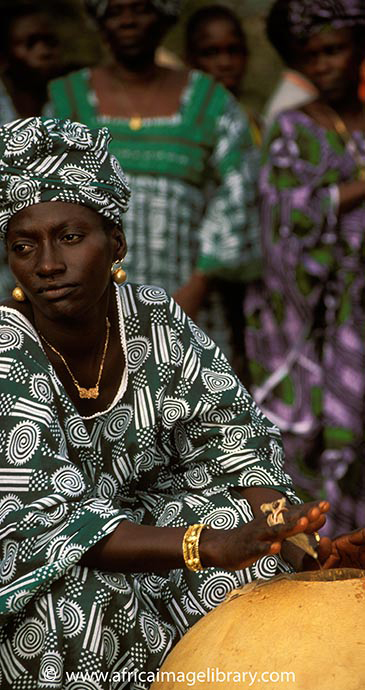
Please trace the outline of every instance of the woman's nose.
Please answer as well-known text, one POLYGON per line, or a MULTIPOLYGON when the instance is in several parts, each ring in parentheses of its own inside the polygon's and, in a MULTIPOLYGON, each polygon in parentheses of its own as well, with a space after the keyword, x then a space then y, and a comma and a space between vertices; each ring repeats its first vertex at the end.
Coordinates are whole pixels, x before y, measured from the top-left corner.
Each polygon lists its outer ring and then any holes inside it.
POLYGON ((63 273, 66 269, 65 263, 63 259, 62 252, 53 245, 48 243, 43 245, 39 248, 37 271, 38 275, 49 276, 56 274, 63 273))

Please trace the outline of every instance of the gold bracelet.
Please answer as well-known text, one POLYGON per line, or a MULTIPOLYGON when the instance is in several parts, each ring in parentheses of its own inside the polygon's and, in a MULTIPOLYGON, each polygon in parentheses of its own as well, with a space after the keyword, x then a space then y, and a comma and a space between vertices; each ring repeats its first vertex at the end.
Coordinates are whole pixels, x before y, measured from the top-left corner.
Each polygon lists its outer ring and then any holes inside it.
POLYGON ((203 524, 193 524, 187 528, 183 538, 182 545, 184 560, 186 567, 192 571, 197 572, 203 570, 203 567, 200 560, 199 549, 199 543, 201 532, 205 529, 209 529, 209 525, 203 524))

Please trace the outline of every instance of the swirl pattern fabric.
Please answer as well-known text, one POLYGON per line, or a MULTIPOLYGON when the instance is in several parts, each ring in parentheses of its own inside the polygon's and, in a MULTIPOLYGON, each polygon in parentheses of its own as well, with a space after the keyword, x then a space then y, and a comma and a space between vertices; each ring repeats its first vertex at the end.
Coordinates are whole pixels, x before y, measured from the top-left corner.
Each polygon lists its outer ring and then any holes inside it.
MULTIPOLYGON (((297 501, 289 478, 284 472, 279 430, 265 418, 231 370, 225 356, 160 288, 127 285, 116 290, 122 325, 125 331, 127 361, 132 363, 125 391, 107 411, 86 419, 80 417, 47 360, 35 331, 24 317, 8 307, 0 309, 0 411, 3 425, 0 437, 0 510, 1 544, 0 593, 2 668, 0 682, 2 690, 13 688, 67 688, 66 673, 155 671, 178 638, 206 613, 213 609, 231 589, 259 577, 269 577, 289 568, 279 557, 265 557, 245 571, 229 572, 214 568, 197 573, 179 569, 164 573, 122 574, 80 567, 81 555, 126 519, 140 524, 179 527, 202 521, 224 530, 252 520, 250 504, 237 493, 237 487, 266 486, 280 490, 292 501, 297 501)), ((109 690, 109 682, 88 685, 85 674, 77 688, 109 690)), ((137 686, 142 690, 148 687, 148 682, 137 686)), ((120 687, 135 688, 132 683, 120 687)))
POLYGON ((57 118, 34 117, 25 119, 19 119, 0 127, 0 238, 4 238, 10 218, 25 207, 44 201, 59 201, 84 204, 119 225, 122 225, 122 214, 127 210, 130 192, 126 178, 117 159, 109 153, 110 134, 106 127, 93 130, 83 124, 57 118))

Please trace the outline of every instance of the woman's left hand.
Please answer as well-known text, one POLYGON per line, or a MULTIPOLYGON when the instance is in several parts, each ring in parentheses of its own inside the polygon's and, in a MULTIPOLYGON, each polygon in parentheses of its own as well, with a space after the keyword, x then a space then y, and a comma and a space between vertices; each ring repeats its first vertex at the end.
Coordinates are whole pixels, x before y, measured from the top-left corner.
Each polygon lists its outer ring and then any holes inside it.
POLYGON ((350 533, 337 537, 332 540, 327 537, 322 537, 317 549, 319 558, 322 568, 326 569, 335 568, 348 568, 365 569, 365 528, 361 528, 350 533))

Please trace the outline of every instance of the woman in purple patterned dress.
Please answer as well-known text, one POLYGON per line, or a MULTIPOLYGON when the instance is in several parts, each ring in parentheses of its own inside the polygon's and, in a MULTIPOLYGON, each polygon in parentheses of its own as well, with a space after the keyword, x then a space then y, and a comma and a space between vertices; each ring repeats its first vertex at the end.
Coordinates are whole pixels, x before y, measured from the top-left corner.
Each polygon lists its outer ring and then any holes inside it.
POLYGON ((289 471, 305 497, 326 495, 333 507, 332 517, 327 524, 328 531, 351 528, 365 521, 364 431, 365 425, 365 140, 365 112, 358 95, 360 66, 365 54, 365 2, 358 0, 300 0, 278 0, 272 8, 268 22, 268 35, 284 57, 312 80, 319 92, 318 99, 298 110, 285 111, 274 123, 265 143, 260 185, 265 273, 265 288, 250 295, 246 308, 248 320, 247 345, 253 381, 253 395, 269 417, 278 424, 283 433, 289 471))

